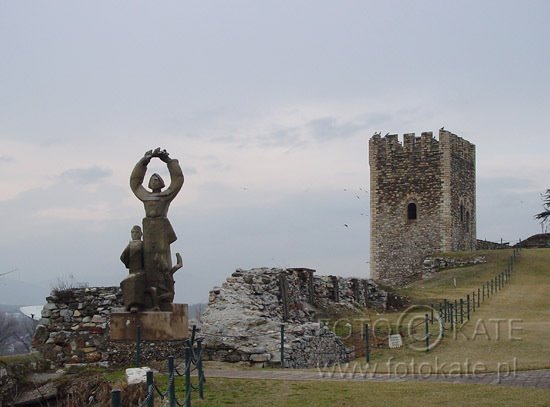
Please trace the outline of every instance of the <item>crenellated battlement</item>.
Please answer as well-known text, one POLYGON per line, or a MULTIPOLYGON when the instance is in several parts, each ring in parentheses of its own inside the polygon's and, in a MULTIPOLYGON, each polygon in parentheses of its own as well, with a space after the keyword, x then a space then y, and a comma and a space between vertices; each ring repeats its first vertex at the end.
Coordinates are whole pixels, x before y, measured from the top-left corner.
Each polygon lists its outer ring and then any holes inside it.
POLYGON ((383 137, 376 132, 369 141, 369 148, 374 157, 379 159, 386 160, 391 157, 393 159, 397 155, 439 153, 443 153, 449 151, 452 156, 457 156, 468 161, 475 162, 475 146, 466 140, 446 130, 441 129, 439 132, 439 140, 434 137, 432 132, 424 132, 418 137, 413 133, 404 133, 401 142, 398 134, 387 134, 383 137))
POLYGON ((464 139, 448 131, 444 130, 439 130, 439 136, 440 142, 442 145, 442 149, 449 149, 451 156, 459 157, 471 162, 475 162, 475 145, 464 139))

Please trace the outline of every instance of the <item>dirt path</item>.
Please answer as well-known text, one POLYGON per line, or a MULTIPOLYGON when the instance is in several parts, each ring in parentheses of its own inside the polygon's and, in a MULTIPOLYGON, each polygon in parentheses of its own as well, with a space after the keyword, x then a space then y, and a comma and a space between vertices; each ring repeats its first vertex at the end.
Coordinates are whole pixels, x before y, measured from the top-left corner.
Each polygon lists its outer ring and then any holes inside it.
POLYGON ((430 375, 361 374, 341 374, 337 371, 333 374, 311 370, 285 369, 231 370, 205 369, 205 378, 211 377, 244 379, 304 381, 366 381, 389 382, 418 381, 434 381, 454 383, 477 384, 489 384, 509 386, 532 387, 550 389, 550 369, 512 372, 506 373, 492 373, 461 375, 444 374, 430 375))

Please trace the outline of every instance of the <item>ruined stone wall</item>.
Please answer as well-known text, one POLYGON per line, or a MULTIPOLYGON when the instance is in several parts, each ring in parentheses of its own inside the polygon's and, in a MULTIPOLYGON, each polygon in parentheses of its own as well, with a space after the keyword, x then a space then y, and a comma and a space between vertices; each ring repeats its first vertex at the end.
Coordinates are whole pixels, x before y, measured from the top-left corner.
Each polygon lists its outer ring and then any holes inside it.
POLYGON ((116 306, 121 306, 121 294, 119 287, 90 287, 88 288, 77 288, 51 292, 42 311, 42 318, 37 326, 33 340, 33 347, 41 352, 46 359, 59 366, 68 363, 94 363, 108 360, 108 356, 105 352, 108 346, 108 323, 111 309, 116 306))
MULTIPOLYGON (((111 313, 116 310, 120 310, 122 306, 122 295, 120 287, 87 287, 85 288, 75 288, 52 292, 42 310, 42 317, 36 329, 33 339, 33 348, 41 352, 45 359, 51 362, 52 366, 63 366, 69 364, 89 364, 128 366, 134 365, 136 341, 111 341, 109 337, 109 326, 111 313)), ((146 363, 153 360, 165 360, 170 355, 181 355, 182 341, 142 341, 141 345, 142 361, 146 363)))
POLYGON ((486 256, 477 254, 473 251, 471 256, 463 257, 453 257, 435 256, 424 259, 422 267, 422 278, 428 278, 432 277, 441 270, 462 267, 466 267, 484 263, 487 263, 486 256))
POLYGON ((422 262, 425 257, 436 252, 475 249, 475 146, 450 132, 441 130, 437 141, 430 132, 423 132, 421 137, 415 137, 414 133, 404 135, 402 144, 397 135, 373 136, 369 142, 369 152, 371 196, 371 275, 374 279, 393 286, 398 286, 420 277, 422 262), (410 212, 411 205, 415 211, 410 212))
MULTIPOLYGON (((320 317, 361 309, 365 307, 383 309, 392 304, 399 306, 399 299, 382 290, 371 280, 330 276, 314 276, 314 270, 301 268, 289 269, 262 268, 235 271, 221 287, 213 289, 210 293, 209 304, 199 323, 198 337, 204 337, 204 358, 209 359, 265 365, 280 363, 281 324, 285 325, 285 367, 308 367, 352 360, 355 356, 353 349, 347 348, 338 337, 319 322, 320 317)), ((109 335, 111 314, 122 309, 122 295, 119 287, 89 287, 70 289, 52 293, 42 311, 42 317, 33 337, 33 345, 54 367, 75 364, 97 364, 105 366, 133 366, 135 359, 136 341, 111 341, 109 335)), ((143 341, 141 343, 141 361, 145 364, 151 361, 165 361, 170 354, 182 358, 183 341, 143 341)))
POLYGON ((201 318, 200 334, 205 338, 205 354, 207 358, 224 361, 275 364, 280 364, 280 346, 281 324, 284 324, 285 344, 285 367, 308 367, 352 360, 354 356, 353 349, 347 349, 338 337, 317 321, 319 316, 361 309, 367 304, 374 308, 385 308, 389 296, 370 280, 314 275, 314 270, 304 269, 259 268, 248 270, 237 269, 221 286, 211 290, 208 306, 201 318))

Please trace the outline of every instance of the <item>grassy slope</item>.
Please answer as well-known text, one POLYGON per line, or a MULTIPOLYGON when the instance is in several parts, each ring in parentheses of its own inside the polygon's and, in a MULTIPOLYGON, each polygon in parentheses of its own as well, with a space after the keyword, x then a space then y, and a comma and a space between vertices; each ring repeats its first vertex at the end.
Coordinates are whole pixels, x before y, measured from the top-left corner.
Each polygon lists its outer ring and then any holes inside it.
MULTIPOLYGON (((435 371, 452 371, 465 373, 471 369, 462 367, 457 371, 458 364, 464 365, 466 361, 471 364, 478 363, 479 371, 496 371, 505 367, 505 363, 515 366, 518 370, 544 368, 550 368, 550 323, 550 249, 523 250, 514 268, 511 280, 502 290, 486 300, 467 323, 453 335, 449 333, 439 346, 428 353, 415 351, 405 347, 397 350, 383 349, 375 349, 372 353, 371 361, 378 372, 394 371, 396 363, 413 361, 417 364, 425 362, 435 371), (386 364, 391 357, 393 366, 386 364)), ((448 270, 440 273, 434 278, 416 283, 401 291, 412 298, 412 304, 425 303, 438 303, 443 297, 453 300, 470 294, 493 276, 505 269, 511 251, 488 252, 490 263, 461 269, 448 270), (456 289, 453 281, 456 277, 456 289)), ((385 318, 393 322, 399 317, 398 312, 371 317, 371 322, 385 318)), ((425 371, 430 371, 428 365, 425 371)))

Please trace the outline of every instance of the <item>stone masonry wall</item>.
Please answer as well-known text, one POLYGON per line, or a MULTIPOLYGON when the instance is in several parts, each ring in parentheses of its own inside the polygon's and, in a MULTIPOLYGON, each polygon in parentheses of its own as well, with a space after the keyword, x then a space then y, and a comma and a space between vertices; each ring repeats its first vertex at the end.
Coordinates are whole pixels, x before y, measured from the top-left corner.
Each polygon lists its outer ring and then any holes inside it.
POLYGON ((386 308, 388 294, 380 289, 370 280, 326 276, 314 276, 314 270, 305 269, 257 268, 249 270, 238 269, 222 285, 211 290, 208 305, 201 318, 200 334, 205 338, 205 354, 210 359, 234 362, 246 362, 266 364, 280 364, 280 346, 281 324, 284 324, 285 338, 285 367, 309 367, 347 361, 354 358, 353 349, 347 349, 338 337, 317 321, 319 316, 368 307, 386 308))
POLYGON ((433 276, 438 272, 445 269, 473 266, 479 264, 486 263, 487 261, 485 256, 476 254, 473 251, 472 256, 464 257, 449 257, 435 256, 424 259, 422 267, 422 278, 429 278, 433 276))
POLYGON ((442 204, 442 219, 443 229, 441 250, 445 252, 471 250, 476 250, 476 194, 475 171, 475 147, 470 143, 445 131, 440 136, 440 143, 443 154, 443 182, 444 200, 442 204))
POLYGON ((58 366, 68 363, 92 363, 109 361, 109 356, 105 352, 108 346, 108 322, 112 307, 121 306, 121 293, 118 287, 88 287, 86 288, 75 288, 52 292, 42 310, 42 318, 37 326, 33 340, 33 347, 41 352, 47 360, 58 366))
POLYGON ((370 181, 371 187, 371 277, 390 286, 399 286, 421 277, 422 260, 435 252, 475 249, 475 147, 465 140, 445 130, 440 130, 437 141, 430 132, 422 133, 421 137, 415 137, 414 133, 404 135, 402 144, 397 135, 373 136, 369 142, 370 181), (409 216, 408 209, 409 204, 416 208, 416 218, 409 216))
MULTIPOLYGON (((136 341, 111 341, 109 337, 109 325, 111 312, 122 309, 122 295, 120 287, 87 287, 85 288, 75 288, 52 292, 42 310, 42 317, 35 331, 33 339, 33 348, 41 352, 46 359, 54 366, 63 366, 69 364, 89 364, 129 366, 134 365, 136 341)), ((169 355, 181 357, 182 349, 182 341, 141 341, 141 360, 145 363, 154 360, 166 360, 169 355)))
MULTIPOLYGON (((208 307, 203 315, 199 335, 205 338, 205 358, 228 361, 244 361, 254 364, 280 363, 280 338, 281 324, 285 324, 285 365, 289 367, 302 367, 328 364, 354 359, 353 349, 346 348, 338 337, 317 321, 320 317, 367 307, 380 309, 399 304, 399 298, 382 290, 371 280, 330 276, 314 276, 314 270, 301 268, 289 269, 263 269, 237 270, 222 286, 211 290, 208 307)), ((136 341, 111 341, 109 337, 110 314, 122 308, 122 295, 119 287, 88 287, 55 291, 49 296, 42 312, 42 317, 33 337, 33 345, 54 367, 78 364, 96 364, 104 366, 133 366, 135 359, 136 341)), ((182 358, 183 341, 141 341, 141 360, 145 364, 152 360, 165 361, 169 355, 182 358)))

